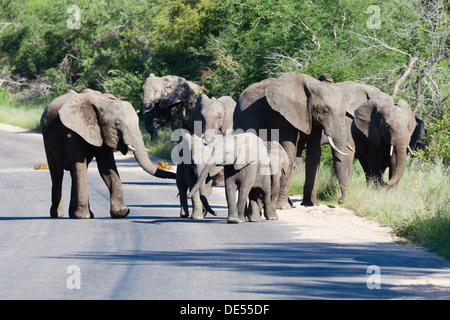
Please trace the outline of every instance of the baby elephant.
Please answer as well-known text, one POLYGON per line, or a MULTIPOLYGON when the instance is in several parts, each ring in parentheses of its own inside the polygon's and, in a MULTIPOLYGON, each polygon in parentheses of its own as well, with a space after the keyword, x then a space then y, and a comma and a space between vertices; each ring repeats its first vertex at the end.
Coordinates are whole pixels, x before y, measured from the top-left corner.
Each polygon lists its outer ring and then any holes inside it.
MULTIPOLYGON (((212 146, 208 146, 204 140, 197 136, 186 133, 179 145, 181 148, 177 162, 177 174, 176 179, 180 200, 180 216, 184 218, 189 216, 187 196, 188 189, 191 190, 197 181, 199 172, 201 172, 212 151, 212 146)), ((197 220, 203 219, 207 212, 215 215, 214 211, 210 208, 208 201, 211 191, 213 178, 218 172, 222 170, 222 167, 218 166, 211 170, 205 180, 201 185, 198 191, 194 193, 191 200, 193 208, 191 218, 197 220)))
MULTIPOLYGON (((286 152, 282 146, 276 141, 266 141, 265 143, 270 161, 271 187, 271 200, 272 210, 274 213, 276 219, 278 219, 277 211, 276 210, 280 186, 281 177, 286 174, 289 167, 289 158, 286 152)), ((262 207, 261 200, 259 198, 257 203, 251 201, 248 210, 248 214, 249 221, 258 221, 261 216, 261 211, 262 207)), ((257 198, 261 195, 256 194, 249 197, 253 199, 257 198)))
MULTIPOLYGON (((266 218, 270 220, 278 219, 272 209, 270 194, 271 196, 270 162, 265 144, 262 139, 252 133, 242 133, 234 135, 227 135, 217 139, 213 143, 213 147, 211 155, 208 159, 200 175, 198 180, 188 195, 189 198, 197 191, 212 169, 219 165, 224 166, 226 195, 228 207, 228 223, 243 223, 246 205, 250 196, 261 196, 266 218), (238 198, 236 202, 236 190, 238 190, 238 198)), ((251 201, 257 201, 257 199, 250 198, 251 201)))

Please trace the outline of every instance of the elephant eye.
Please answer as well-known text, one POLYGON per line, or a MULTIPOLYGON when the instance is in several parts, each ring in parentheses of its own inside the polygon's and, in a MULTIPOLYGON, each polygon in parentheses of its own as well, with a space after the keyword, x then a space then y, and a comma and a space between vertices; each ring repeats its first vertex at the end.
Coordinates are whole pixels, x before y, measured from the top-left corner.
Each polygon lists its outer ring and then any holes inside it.
POLYGON ((116 128, 120 128, 121 126, 121 122, 119 121, 115 121, 115 126, 116 128))

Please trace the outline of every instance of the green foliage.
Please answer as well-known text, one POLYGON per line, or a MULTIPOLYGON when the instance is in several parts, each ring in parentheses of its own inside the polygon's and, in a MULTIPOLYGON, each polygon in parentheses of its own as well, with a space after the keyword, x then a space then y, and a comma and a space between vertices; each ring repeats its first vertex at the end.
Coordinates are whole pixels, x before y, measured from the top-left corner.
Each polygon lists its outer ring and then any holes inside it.
POLYGON ((45 77, 55 93, 59 94, 70 88, 79 91, 87 87, 116 95, 131 102, 137 108, 142 97, 142 84, 150 73, 161 76, 169 74, 179 75, 200 84, 208 94, 218 96, 227 94, 237 98, 241 91, 253 83, 291 70, 317 77, 322 73, 328 73, 336 82, 348 80, 370 83, 391 94, 395 83, 402 75, 411 56, 418 56, 421 62, 401 86, 398 97, 406 99, 426 123, 428 147, 421 157, 428 163, 440 159, 448 166, 448 140, 443 133, 448 126, 448 115, 441 111, 442 100, 450 94, 448 86, 449 77, 448 28, 448 2, 401 0, 380 1, 324 0, 311 1, 283 0, 103 0, 88 1, 12 0, 0 2, 0 69, 15 78, 24 77, 31 80, 45 77), (370 29, 367 25, 374 15, 369 6, 375 6, 379 9, 381 28, 370 29), (70 26, 76 19, 72 5, 79 9, 79 28, 70 26), (427 12, 437 2, 442 3, 438 14, 427 12), (421 99, 417 98, 416 91, 421 83, 421 99))
POLYGON ((11 99, 11 95, 9 91, 4 88, 0 86, 0 105, 4 105, 9 103, 11 99))
POLYGON ((450 167, 450 103, 446 108, 445 113, 440 117, 427 126, 427 130, 425 135, 421 142, 425 147, 417 151, 417 156, 426 163, 434 164, 438 164, 442 163, 445 167, 450 167))

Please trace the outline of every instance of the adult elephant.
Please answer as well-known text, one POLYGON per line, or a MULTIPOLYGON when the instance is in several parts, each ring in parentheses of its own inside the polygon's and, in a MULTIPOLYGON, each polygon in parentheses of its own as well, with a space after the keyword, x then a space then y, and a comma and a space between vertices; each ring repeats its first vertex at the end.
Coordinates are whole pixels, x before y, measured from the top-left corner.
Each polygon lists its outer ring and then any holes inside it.
POLYGON ((382 175, 387 168, 389 168, 389 180, 386 184, 387 188, 397 185, 401 178, 406 164, 406 157, 412 135, 416 127, 416 122, 414 114, 409 106, 402 98, 394 105, 392 101, 383 99, 371 99, 360 106, 355 112, 355 119, 351 128, 356 148, 357 156, 364 170, 368 181, 372 180, 378 185, 385 185, 382 175))
MULTIPOLYGON (((377 99, 382 99, 391 104, 394 104, 394 100, 392 96, 371 85, 363 84, 350 81, 336 83, 344 90, 346 99, 346 119, 345 119, 347 134, 348 146, 350 146, 350 150, 347 150, 348 155, 345 160, 345 168, 349 175, 352 171, 353 162, 355 155, 355 143, 352 134, 351 128, 355 115, 355 110, 359 108, 361 105, 370 100, 377 99)), ((417 124, 411 137, 410 143, 410 150, 414 150, 418 142, 424 136, 424 123, 416 115, 415 119, 417 124)), ((334 82, 327 74, 323 74, 318 77, 319 81, 334 82)), ((328 140, 325 134, 323 132, 322 139, 322 145, 328 144, 328 140)), ((332 150, 332 151, 334 155, 334 150, 332 150)))
POLYGON ((287 174, 282 177, 277 207, 279 209, 287 209, 291 207, 288 200, 293 165, 297 155, 301 155, 302 151, 306 148, 305 180, 302 205, 319 205, 316 196, 316 180, 321 154, 321 135, 323 129, 337 155, 334 160, 342 193, 341 199, 345 198, 347 181, 348 177, 344 170, 344 158, 347 154, 347 142, 345 126, 345 96, 342 88, 333 83, 323 82, 304 74, 292 72, 283 75, 276 79, 268 79, 252 85, 243 91, 239 97, 234 116, 234 129, 255 129, 260 136, 271 141, 278 140, 285 150, 289 157, 289 168, 287 174))
POLYGON ((173 130, 181 128, 189 129, 189 117, 192 110, 200 93, 198 85, 179 76, 169 75, 161 77, 150 74, 143 86, 143 99, 140 111, 143 115, 144 122, 146 130, 151 134, 152 139, 158 138, 158 128, 165 126, 167 122, 170 122, 173 130))
POLYGON ((191 133, 200 136, 205 133, 204 139, 208 141, 214 134, 225 134, 228 129, 233 129, 233 113, 237 103, 229 96, 224 96, 217 99, 213 97, 209 98, 206 94, 202 94, 198 99, 194 108, 191 113, 190 120, 191 133))
POLYGON ((59 217, 64 216, 62 198, 62 185, 64 170, 69 170, 72 178, 71 196, 69 210, 69 217, 74 218, 93 218, 89 205, 87 187, 87 168, 92 159, 96 158, 98 170, 110 192, 110 215, 114 218, 122 218, 128 215, 129 210, 124 203, 122 186, 113 154, 114 148, 124 154, 131 148, 137 161, 144 170, 150 174, 162 178, 176 178, 176 174, 157 169, 149 159, 139 129, 138 116, 130 103, 119 100, 113 96, 87 89, 79 94, 72 90, 54 100, 48 105, 43 114, 40 122, 52 183, 52 203, 50 211, 50 217, 59 217))
MULTIPOLYGON (((352 171, 353 162, 355 155, 355 144, 351 132, 351 128, 354 118, 355 110, 365 102, 371 99, 384 99, 393 103, 395 102, 392 97, 379 89, 371 85, 357 83, 352 81, 345 81, 337 83, 344 91, 346 103, 346 114, 345 121, 348 149, 346 150, 347 156, 343 158, 345 170, 349 176, 352 171)), ((334 82, 330 76, 326 74, 321 74, 318 79, 325 82, 332 83, 334 82)), ((322 145, 330 144, 326 135, 323 131, 322 138, 322 145)), ((335 156, 335 152, 332 148, 332 155, 335 156)))

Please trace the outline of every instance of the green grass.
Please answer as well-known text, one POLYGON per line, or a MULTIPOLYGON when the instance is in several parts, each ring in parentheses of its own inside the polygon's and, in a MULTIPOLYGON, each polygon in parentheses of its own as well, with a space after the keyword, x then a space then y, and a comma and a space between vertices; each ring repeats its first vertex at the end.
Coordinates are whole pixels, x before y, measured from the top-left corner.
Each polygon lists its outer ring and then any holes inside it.
POLYGON ((0 91, 0 122, 18 126, 39 132, 40 132, 40 118, 47 105, 53 98, 48 98, 37 101, 27 101, 19 97, 17 98, 7 94, 5 91, 0 91))
MULTIPOLYGON (((353 211, 358 214, 377 221, 384 225, 391 227, 395 235, 412 243, 421 244, 450 260, 450 168, 445 169, 440 165, 427 165, 415 159, 410 159, 398 187, 389 189, 375 189, 367 185, 361 166, 355 161, 354 170, 348 184, 348 195, 346 201, 342 206, 353 211)), ((317 183, 317 194, 320 202, 330 204, 337 204, 337 200, 340 194, 339 185, 330 167, 321 166, 317 183)), ((291 194, 302 194, 303 188, 304 173, 296 169, 292 180, 291 194)))
POLYGON ((145 144, 148 150, 148 154, 159 157, 166 160, 171 160, 171 153, 173 148, 177 142, 171 141, 172 131, 170 127, 171 126, 167 126, 158 130, 159 138, 156 140, 152 140, 150 135, 144 128, 142 120, 140 125, 141 129, 141 133, 145 144))

